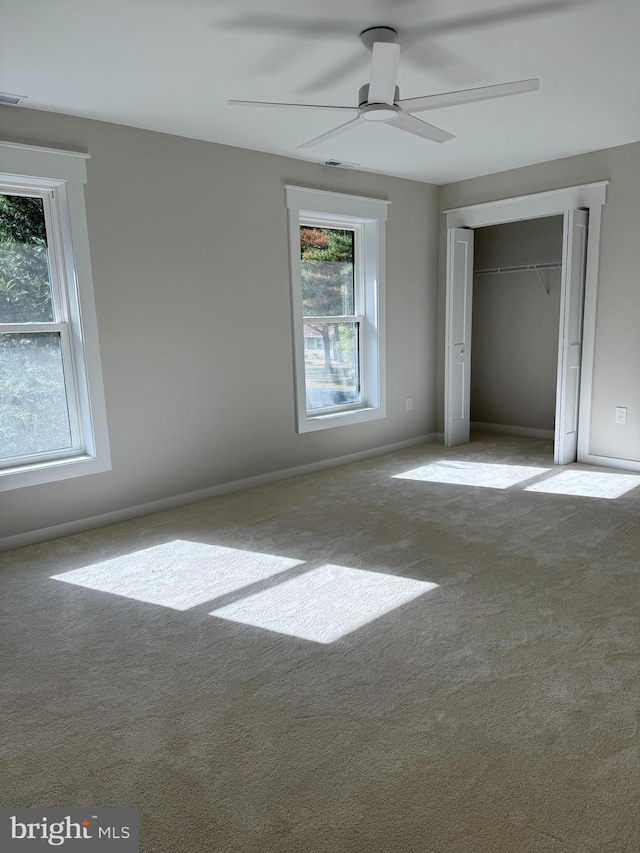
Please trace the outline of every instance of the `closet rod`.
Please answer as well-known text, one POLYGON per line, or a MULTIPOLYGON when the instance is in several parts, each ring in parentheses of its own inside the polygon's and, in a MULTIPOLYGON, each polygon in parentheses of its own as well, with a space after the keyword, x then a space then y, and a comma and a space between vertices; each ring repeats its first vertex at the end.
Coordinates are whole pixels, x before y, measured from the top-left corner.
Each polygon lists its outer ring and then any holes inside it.
POLYGON ((551 263, 543 263, 524 265, 520 265, 506 266, 494 268, 487 268, 476 270, 474 270, 474 275, 484 275, 500 273, 527 271, 534 271, 561 268, 562 264, 561 262, 553 262, 551 263))

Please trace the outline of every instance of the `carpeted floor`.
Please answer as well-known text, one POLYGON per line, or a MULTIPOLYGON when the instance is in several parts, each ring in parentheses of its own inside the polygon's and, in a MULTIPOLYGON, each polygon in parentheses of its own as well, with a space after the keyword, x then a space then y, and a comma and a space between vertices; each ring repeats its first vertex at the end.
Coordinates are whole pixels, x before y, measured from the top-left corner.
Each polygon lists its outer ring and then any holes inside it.
POLYGON ((143 852, 148 853, 524 853, 534 851, 630 853, 640 850, 640 631, 640 482, 619 472, 593 480, 586 465, 553 470, 549 441, 480 435, 469 445, 452 449, 432 444, 5 554, 0 559, 2 678, 0 805, 139 806, 143 852))

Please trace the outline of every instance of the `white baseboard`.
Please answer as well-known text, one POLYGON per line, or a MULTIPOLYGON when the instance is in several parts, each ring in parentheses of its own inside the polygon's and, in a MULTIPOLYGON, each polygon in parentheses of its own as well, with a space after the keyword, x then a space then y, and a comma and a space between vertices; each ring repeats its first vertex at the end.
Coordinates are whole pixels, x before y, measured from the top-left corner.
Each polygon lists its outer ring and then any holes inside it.
POLYGON ((587 464, 602 467, 628 471, 636 473, 640 471, 640 461, 623 459, 589 454, 583 454, 579 452, 577 461, 583 464, 587 464))
POLYGON ((102 514, 11 536, 0 539, 0 552, 7 551, 122 522, 230 493, 300 476, 393 452, 436 440, 436 433, 431 433, 414 438, 338 457, 222 484, 208 488, 102 514))
POLYGON ((477 422, 471 422, 471 429, 509 434, 537 438, 554 439, 554 430, 545 430, 516 426, 512 426, 497 424, 492 424, 477 422))

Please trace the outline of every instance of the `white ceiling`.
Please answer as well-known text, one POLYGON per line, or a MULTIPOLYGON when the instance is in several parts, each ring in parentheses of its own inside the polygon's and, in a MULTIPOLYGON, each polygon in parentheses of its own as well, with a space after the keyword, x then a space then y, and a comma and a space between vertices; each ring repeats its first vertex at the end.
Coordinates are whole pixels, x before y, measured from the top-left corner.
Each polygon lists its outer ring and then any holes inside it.
POLYGON ((315 0, 78 0, 0 0, 0 91, 28 96, 27 107, 76 115, 320 162, 331 158, 357 162, 362 169, 436 183, 451 181, 640 140, 640 0, 315 0), (360 30, 381 24, 396 28, 402 48, 399 82, 402 99, 539 76, 540 92, 432 111, 419 116, 457 135, 455 140, 438 145, 371 122, 310 150, 296 151, 296 146, 346 121, 340 113, 233 108, 226 104, 228 98, 355 105, 359 86, 367 82, 370 56, 358 40, 360 30))

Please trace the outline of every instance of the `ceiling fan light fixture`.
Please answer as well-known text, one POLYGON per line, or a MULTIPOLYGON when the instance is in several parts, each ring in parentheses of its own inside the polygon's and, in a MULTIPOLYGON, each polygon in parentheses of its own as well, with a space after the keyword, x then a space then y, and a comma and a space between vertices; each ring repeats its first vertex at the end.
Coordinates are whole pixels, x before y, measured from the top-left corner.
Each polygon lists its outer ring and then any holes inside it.
POLYGON ((395 119, 400 111, 398 107, 394 105, 384 104, 371 104, 361 108, 359 115, 360 118, 366 121, 377 122, 386 122, 395 119))

